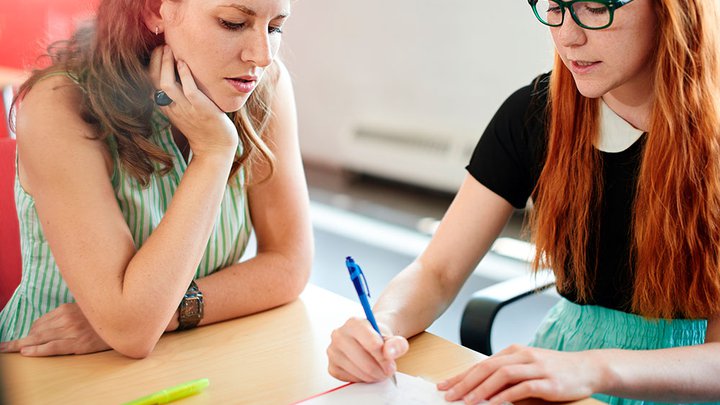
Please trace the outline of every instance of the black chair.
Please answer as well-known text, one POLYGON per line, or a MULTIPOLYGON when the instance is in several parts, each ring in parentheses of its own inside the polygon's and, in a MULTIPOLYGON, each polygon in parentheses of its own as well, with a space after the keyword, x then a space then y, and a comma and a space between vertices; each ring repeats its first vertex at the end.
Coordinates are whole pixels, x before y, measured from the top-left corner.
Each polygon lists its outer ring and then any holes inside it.
POLYGON ((547 289, 554 285, 555 279, 551 272, 544 273, 535 277, 526 276, 510 279, 485 288, 474 293, 466 305, 461 322, 460 334, 461 344, 464 346, 489 356, 493 353, 491 346, 491 331, 497 315, 500 310, 507 305, 547 289))

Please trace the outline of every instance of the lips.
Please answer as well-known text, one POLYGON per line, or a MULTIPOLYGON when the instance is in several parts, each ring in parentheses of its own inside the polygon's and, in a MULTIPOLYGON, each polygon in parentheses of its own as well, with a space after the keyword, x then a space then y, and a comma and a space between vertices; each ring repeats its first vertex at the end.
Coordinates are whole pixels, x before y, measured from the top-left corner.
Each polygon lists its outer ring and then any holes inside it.
POLYGON ((570 61, 570 69, 575 73, 581 74, 584 73, 588 73, 594 70, 601 62, 597 61, 572 60, 570 61))
POLYGON ((242 93, 251 93, 256 86, 257 82, 257 76, 240 76, 242 77, 230 78, 224 79, 236 90, 242 93))

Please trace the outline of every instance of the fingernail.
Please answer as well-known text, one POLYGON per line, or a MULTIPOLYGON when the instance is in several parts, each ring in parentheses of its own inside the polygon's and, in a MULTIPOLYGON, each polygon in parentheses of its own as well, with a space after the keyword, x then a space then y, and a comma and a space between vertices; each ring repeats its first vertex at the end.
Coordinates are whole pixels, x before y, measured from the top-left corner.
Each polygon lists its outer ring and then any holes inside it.
POLYGON ((463 401, 469 404, 473 404, 475 399, 475 395, 472 393, 471 393, 467 395, 463 398, 463 401))
POLYGON ((454 400, 454 399, 456 395, 456 391, 454 388, 447 391, 446 395, 446 399, 449 400, 454 400))
POLYGON ((397 354, 398 352, 396 348, 392 346, 388 349, 388 354, 394 358, 397 354))

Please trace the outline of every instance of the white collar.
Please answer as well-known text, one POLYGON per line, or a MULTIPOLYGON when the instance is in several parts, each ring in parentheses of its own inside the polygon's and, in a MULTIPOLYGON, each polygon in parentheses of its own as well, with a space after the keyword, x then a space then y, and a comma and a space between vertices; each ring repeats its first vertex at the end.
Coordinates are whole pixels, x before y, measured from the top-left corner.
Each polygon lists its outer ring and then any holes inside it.
POLYGON ((638 140, 644 132, 636 128, 619 116, 600 98, 601 105, 600 116, 600 136, 595 145, 597 149, 604 152, 615 153, 623 151, 627 149, 638 140))

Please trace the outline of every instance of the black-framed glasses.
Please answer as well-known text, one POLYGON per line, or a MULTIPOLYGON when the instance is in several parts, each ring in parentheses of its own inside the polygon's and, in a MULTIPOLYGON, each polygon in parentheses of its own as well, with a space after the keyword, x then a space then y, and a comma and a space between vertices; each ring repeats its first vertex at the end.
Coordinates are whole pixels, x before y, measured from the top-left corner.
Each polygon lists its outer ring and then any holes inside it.
POLYGON ((555 27, 561 26, 564 21, 565 9, 569 9, 572 18, 578 26, 587 29, 597 30, 607 28, 612 24, 615 10, 634 0, 572 0, 568 1, 558 0, 527 0, 531 6, 535 15, 540 22, 548 26, 555 27))

